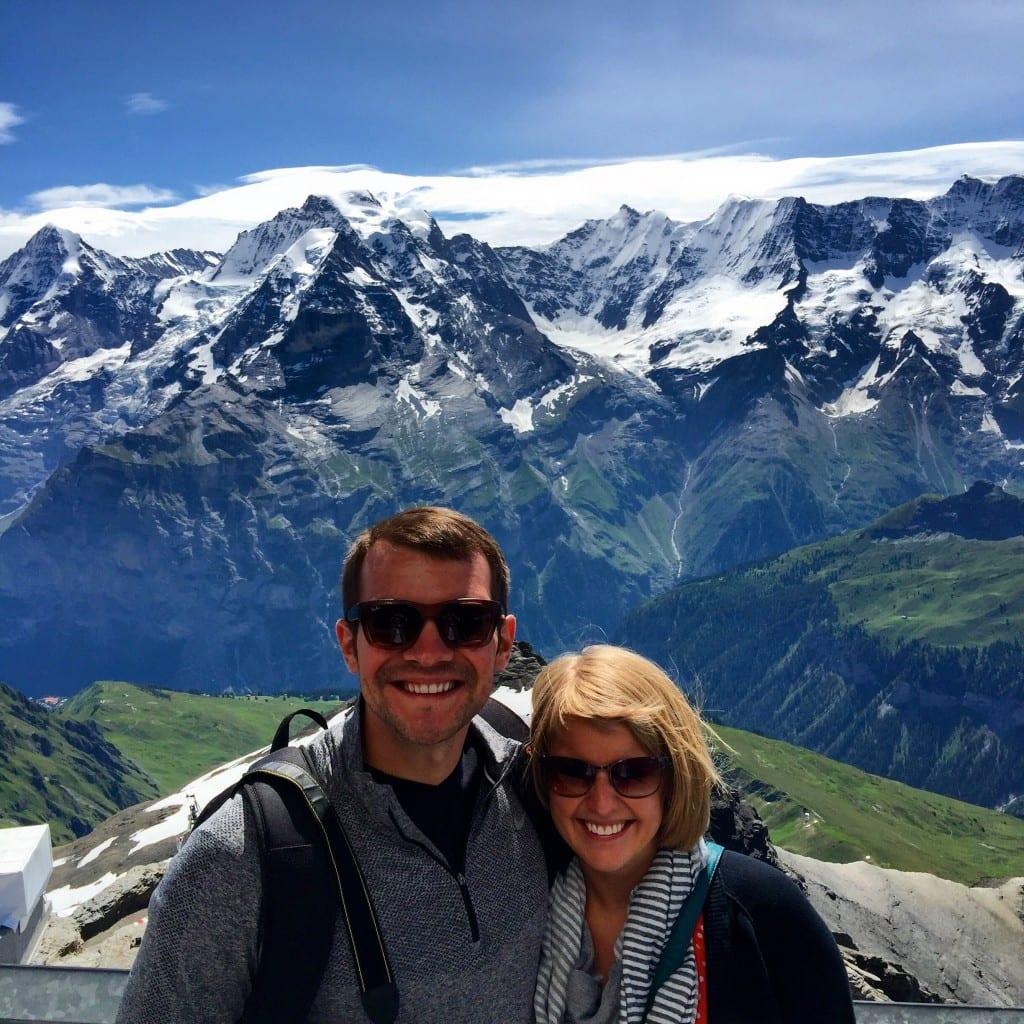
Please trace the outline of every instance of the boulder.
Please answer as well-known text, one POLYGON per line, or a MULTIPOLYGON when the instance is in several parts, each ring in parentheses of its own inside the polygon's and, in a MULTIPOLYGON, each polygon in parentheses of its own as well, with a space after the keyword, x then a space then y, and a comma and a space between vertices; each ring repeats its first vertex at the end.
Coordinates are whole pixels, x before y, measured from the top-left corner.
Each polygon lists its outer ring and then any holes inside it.
POLYGON ((75 911, 73 918, 83 940, 87 940, 121 922, 124 918, 147 908, 153 892, 165 873, 168 865, 167 861, 154 864, 139 865, 131 868, 109 886, 83 904, 75 911))

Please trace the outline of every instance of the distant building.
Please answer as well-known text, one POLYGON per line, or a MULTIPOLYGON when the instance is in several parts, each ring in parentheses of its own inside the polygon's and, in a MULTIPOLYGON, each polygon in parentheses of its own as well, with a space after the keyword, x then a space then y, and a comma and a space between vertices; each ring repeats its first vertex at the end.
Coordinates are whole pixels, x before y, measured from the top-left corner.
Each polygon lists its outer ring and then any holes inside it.
POLYGON ((52 851, 49 826, 45 825, 0 828, 0 964, 20 964, 26 961, 47 917, 45 890, 53 869, 52 851))
POLYGON ((66 702, 66 698, 52 695, 47 696, 32 698, 34 702, 49 709, 56 709, 60 707, 66 702))

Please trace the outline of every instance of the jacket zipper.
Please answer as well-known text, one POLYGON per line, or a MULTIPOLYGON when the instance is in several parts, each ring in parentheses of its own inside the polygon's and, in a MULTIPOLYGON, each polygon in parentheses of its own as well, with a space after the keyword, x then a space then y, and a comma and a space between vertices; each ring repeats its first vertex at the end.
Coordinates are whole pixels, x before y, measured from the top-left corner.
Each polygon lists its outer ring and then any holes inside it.
POLYGON ((443 868, 456 882, 463 900, 470 928, 471 939, 474 943, 479 942, 480 936, 478 920, 469 890, 467 880, 463 872, 454 872, 449 864, 441 857, 437 856, 430 847, 405 833, 395 816, 393 810, 389 810, 389 814, 396 829, 408 841, 421 849, 443 868))
MULTIPOLYGON (((423 850, 447 872, 456 882, 463 900, 470 928, 471 939, 475 943, 480 941, 479 923, 464 871, 453 872, 450 865, 442 858, 436 855, 430 847, 407 834, 402 828, 391 807, 388 813, 396 830, 410 842, 423 850)), ((487 774, 486 767, 482 766, 484 777, 491 785, 491 789, 480 803, 479 810, 472 820, 465 844, 468 850, 469 841, 486 812, 487 807, 499 786, 509 773, 516 758, 514 758, 505 764, 498 778, 494 780, 487 774)))
POLYGON ((466 878, 464 873, 460 872, 455 877, 460 889, 465 906, 470 926, 471 937, 473 942, 479 942, 480 936, 478 921, 474 906, 471 899, 466 878))

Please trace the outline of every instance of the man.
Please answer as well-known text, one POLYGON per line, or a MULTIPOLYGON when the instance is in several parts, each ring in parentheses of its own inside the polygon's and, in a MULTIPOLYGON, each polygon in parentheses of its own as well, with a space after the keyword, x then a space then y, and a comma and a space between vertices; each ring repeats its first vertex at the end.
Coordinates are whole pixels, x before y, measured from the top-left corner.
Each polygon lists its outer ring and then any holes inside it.
MULTIPOLYGON (((308 748, 317 774, 348 835, 366 879, 399 989, 399 1022, 525 1022, 532 1019, 532 998, 546 905, 547 881, 543 851, 513 788, 520 748, 475 717, 491 694, 495 674, 507 665, 515 633, 515 618, 507 613, 508 567, 494 539, 476 523, 453 510, 415 507, 376 524, 357 538, 346 559, 342 582, 345 616, 335 627, 344 659, 359 679, 361 699, 340 725, 320 735, 308 748)), ((117 1023, 236 1022, 242 1015, 259 966, 261 871, 257 833, 249 805, 236 795, 191 835, 152 898, 148 930, 127 986, 117 1023)), ((339 926, 308 1021, 365 1021, 346 931, 339 926)))

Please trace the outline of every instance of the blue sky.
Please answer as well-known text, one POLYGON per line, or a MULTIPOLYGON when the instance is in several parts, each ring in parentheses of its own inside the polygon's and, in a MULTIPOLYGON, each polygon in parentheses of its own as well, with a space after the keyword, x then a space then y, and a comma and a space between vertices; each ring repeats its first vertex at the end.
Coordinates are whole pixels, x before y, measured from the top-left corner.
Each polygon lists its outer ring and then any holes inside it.
POLYGON ((425 175, 541 160, 588 161, 711 150, 785 158, 905 151, 954 143, 1024 138, 1023 5, 1015 0, 821 3, 815 2, 627 3, 439 2, 429 5, 382 0, 369 4, 291 2, 123 3, 8 0, 0 9, 0 206, 9 216, 76 202, 127 207, 194 197, 256 171, 309 165, 368 164, 391 173, 425 175))

